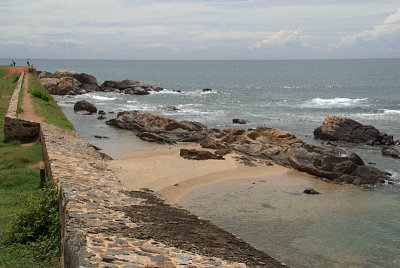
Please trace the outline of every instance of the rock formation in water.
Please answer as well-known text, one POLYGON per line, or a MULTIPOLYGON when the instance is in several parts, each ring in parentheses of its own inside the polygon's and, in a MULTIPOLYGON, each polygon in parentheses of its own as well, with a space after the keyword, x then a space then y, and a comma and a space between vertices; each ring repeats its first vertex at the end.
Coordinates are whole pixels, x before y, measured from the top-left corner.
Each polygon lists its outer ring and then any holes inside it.
POLYGON ((74 104, 74 110, 75 112, 82 111, 86 111, 91 113, 95 113, 97 112, 97 108, 91 103, 84 100, 80 101, 79 101, 74 104))
POLYGON ((152 91, 158 92, 163 90, 163 88, 159 87, 152 86, 147 84, 144 84, 138 81, 129 80, 117 81, 108 80, 103 82, 103 83, 100 87, 100 91, 109 92, 121 93, 133 95, 148 95, 152 91))
POLYGON ((220 150, 233 151, 242 155, 261 160, 271 160, 280 165, 298 170, 331 181, 339 183, 350 183, 358 185, 373 185, 384 182, 389 179, 388 175, 373 167, 365 166, 361 158, 355 154, 345 157, 338 156, 337 150, 320 147, 308 144, 288 132, 274 128, 262 127, 247 130, 241 129, 209 129, 200 123, 183 121, 181 122, 149 113, 142 113, 137 111, 119 112, 116 119, 108 120, 107 124, 121 128, 135 131, 138 137, 147 141, 163 143, 170 143, 190 141, 199 143, 204 148, 220 150))
POLYGON ((198 141, 207 135, 207 127, 202 124, 195 122, 184 121, 180 122, 179 121, 159 116, 152 113, 143 113, 136 111, 125 111, 117 114, 117 118, 106 121, 107 124, 115 126, 119 128, 133 130, 137 132, 137 136, 144 140, 152 142, 165 143, 188 142, 196 142, 198 141))
POLYGON ((384 156, 400 159, 400 151, 392 147, 388 147, 384 146, 381 151, 382 155, 384 156))
POLYGON ((334 141, 340 141, 352 143, 361 143, 369 145, 394 145, 393 136, 382 133, 373 126, 364 125, 354 120, 345 117, 333 115, 328 115, 330 116, 326 117, 322 125, 314 130, 314 137, 318 139, 334 141))

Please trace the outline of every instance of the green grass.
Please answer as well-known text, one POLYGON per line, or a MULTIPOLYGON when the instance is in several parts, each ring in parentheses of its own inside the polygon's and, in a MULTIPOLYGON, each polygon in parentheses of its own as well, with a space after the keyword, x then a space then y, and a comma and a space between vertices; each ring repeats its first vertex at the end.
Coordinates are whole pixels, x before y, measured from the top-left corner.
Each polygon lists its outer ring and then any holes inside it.
MULTIPOLYGON (((50 100, 47 102, 43 99, 31 96, 36 112, 40 115, 46 118, 46 122, 67 130, 73 130, 74 128, 72 124, 66 117, 52 97, 50 95, 50 100)), ((29 90, 38 89, 45 91, 44 87, 40 82, 38 78, 33 74, 29 74, 29 90)))
POLYGON ((57 257, 53 256, 45 261, 39 258, 40 247, 43 246, 32 243, 7 243, 8 237, 7 231, 12 229, 20 212, 26 208, 31 196, 36 196, 39 192, 39 184, 40 182, 39 169, 28 168, 27 165, 39 162, 43 159, 42 147, 39 141, 31 147, 20 147, 20 141, 4 142, 4 119, 8 106, 8 102, 16 85, 19 75, 8 78, 3 78, 6 73, 4 67, 0 67, 0 169, 0 267, 55 267, 57 262, 57 257))

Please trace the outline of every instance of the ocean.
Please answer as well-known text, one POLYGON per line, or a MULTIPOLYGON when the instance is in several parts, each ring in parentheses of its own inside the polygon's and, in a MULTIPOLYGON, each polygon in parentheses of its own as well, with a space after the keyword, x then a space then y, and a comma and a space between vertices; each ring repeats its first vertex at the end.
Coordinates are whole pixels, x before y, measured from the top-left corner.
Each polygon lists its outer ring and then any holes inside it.
MULTIPOLYGON (((216 128, 238 127, 232 124, 232 118, 248 119, 248 124, 240 127, 252 128, 258 126, 276 127, 292 133, 309 143, 320 144, 313 137, 313 130, 321 124, 326 116, 331 114, 342 115, 377 128, 400 140, 400 59, 330 60, 223 61, 166 61, 78 60, 50 60, 30 59, 37 69, 53 72, 57 69, 74 70, 94 75, 99 81, 131 79, 162 87, 163 91, 145 96, 128 95, 109 93, 93 93, 76 96, 55 96, 60 106, 82 136, 114 157, 119 157, 128 152, 155 146, 140 140, 131 132, 110 127, 93 116, 79 116, 73 113, 73 104, 78 100, 87 100, 106 112, 108 118, 115 117, 118 111, 133 110, 152 112, 176 119, 197 121, 216 128), (180 109, 176 111, 161 110, 169 104, 180 109), (96 134, 110 137, 102 140, 94 138, 96 134), (212 88, 211 92, 203 93, 202 88, 212 88)), ((245 183, 229 187, 217 183, 212 186, 199 187, 189 198, 182 199, 182 205, 201 217, 210 220, 226 230, 233 232, 251 244, 294 267, 400 267, 400 185, 386 185, 367 190, 354 187, 346 187, 344 192, 329 191, 324 202, 314 203, 301 203, 302 207, 292 212, 296 217, 286 215, 287 206, 262 206, 262 202, 272 203, 283 198, 290 200, 290 196, 269 191, 261 186, 250 191, 245 183), (309 211, 318 211, 317 215, 309 211)), ((367 162, 391 173, 395 181, 400 182, 400 160, 380 156, 380 148, 355 145, 343 145, 343 150, 356 152, 367 162)), ((0 64, 5 65, 9 60, 0 59, 0 64)), ((292 206, 299 206, 294 198, 292 206)))

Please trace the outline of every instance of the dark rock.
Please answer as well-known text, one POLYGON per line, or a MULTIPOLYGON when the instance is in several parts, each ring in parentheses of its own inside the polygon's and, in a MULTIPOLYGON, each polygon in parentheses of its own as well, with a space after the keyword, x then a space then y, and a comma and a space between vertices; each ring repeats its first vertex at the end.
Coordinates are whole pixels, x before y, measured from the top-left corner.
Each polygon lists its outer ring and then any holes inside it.
POLYGON ((170 111, 176 111, 181 110, 175 106, 165 106, 161 108, 161 110, 170 111))
POLYGON ((349 156, 349 160, 353 162, 355 164, 360 166, 364 166, 365 165, 364 162, 357 154, 353 153, 349 156))
POLYGON ((205 88, 201 90, 203 91, 201 92, 210 92, 213 90, 209 88, 205 88))
POLYGON ((381 151, 383 156, 384 156, 400 159, 400 151, 394 148, 390 147, 383 147, 381 151))
POLYGON ((108 136, 96 135, 94 135, 94 137, 99 139, 106 138, 110 138, 108 136))
POLYGON ((137 95, 148 95, 150 94, 149 90, 150 91, 149 89, 140 87, 136 87, 132 89, 132 94, 137 95))
POLYGON ((220 160, 224 160, 224 158, 220 155, 207 151, 192 149, 180 149, 180 156, 186 159, 193 160, 204 160, 213 159, 220 160))
POLYGON ((232 119, 232 123, 235 124, 246 124, 246 120, 240 119, 232 119))
POLYGON ((334 141, 341 141, 353 143, 363 143, 369 145, 390 145, 394 144, 393 137, 384 133, 380 133, 374 126, 363 125, 360 123, 351 119, 340 116, 331 115, 326 117, 322 125, 314 130, 314 137, 318 139, 334 141))
POLYGON ((308 188, 304 190, 303 193, 307 194, 316 195, 314 194, 319 194, 321 193, 312 188, 308 188))
POLYGON ((106 116, 102 114, 97 117, 98 120, 102 120, 106 119, 106 116))
POLYGON ((102 152, 99 152, 100 155, 103 159, 108 160, 113 160, 113 158, 107 154, 102 152))
POLYGON ((356 184, 376 184, 377 181, 382 183, 383 182, 388 179, 388 176, 377 168, 369 166, 358 166, 352 173, 351 175, 354 176, 359 177, 359 179, 356 184))
POLYGON ((99 110, 98 113, 100 115, 105 115, 106 114, 103 110, 99 110))
POLYGON ((92 113, 96 113, 97 112, 97 108, 91 103, 88 102, 84 100, 83 100, 75 103, 74 107, 74 111, 83 111, 81 110, 87 111, 92 113))

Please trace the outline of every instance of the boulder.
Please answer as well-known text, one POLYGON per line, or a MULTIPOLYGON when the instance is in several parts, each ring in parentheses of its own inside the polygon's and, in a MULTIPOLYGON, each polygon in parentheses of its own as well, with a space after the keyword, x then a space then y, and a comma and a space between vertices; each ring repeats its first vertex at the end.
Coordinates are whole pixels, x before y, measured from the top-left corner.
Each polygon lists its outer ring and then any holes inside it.
POLYGON ((191 160, 205 160, 212 159, 219 160, 223 160, 225 159, 221 156, 223 155, 213 153, 208 151, 192 149, 180 149, 180 156, 183 158, 191 160))
POLYGON ((308 188, 304 190, 303 193, 307 194, 316 195, 314 194, 319 194, 321 193, 312 188, 308 188))
POLYGON ((318 139, 334 141, 340 141, 354 143, 363 143, 369 145, 393 145, 393 137, 384 133, 380 133, 376 128, 372 126, 364 125, 354 120, 345 117, 339 116, 331 115, 326 117, 322 125, 314 130, 314 137, 318 139))
POLYGON ((44 78, 40 79, 40 81, 48 92, 53 95, 64 95, 72 93, 76 93, 81 89, 82 85, 79 81, 71 77, 63 77, 61 78, 44 78))
POLYGON ((161 108, 161 110, 168 111, 176 111, 181 110, 175 106, 165 106, 161 108))
POLYGON ((83 94, 89 92, 98 91, 99 87, 97 83, 97 80, 94 76, 84 73, 62 70, 58 70, 54 73, 44 72, 38 72, 38 77, 50 94, 57 95, 72 95, 83 94))
POLYGON ((83 100, 75 103, 74 107, 74 111, 87 111, 91 113, 95 113, 97 112, 97 108, 91 103, 84 100, 83 100))
POLYGON ((132 90, 132 94, 137 95, 148 95, 151 93, 148 91, 151 91, 147 88, 138 87, 134 87, 132 90))
POLYGON ((201 92, 210 92, 213 90, 209 88, 205 88, 201 90, 203 91, 201 92))
POLYGON ((232 119, 232 123, 235 124, 246 124, 246 120, 242 119, 232 119))
POLYGON ((97 117, 98 120, 102 120, 106 119, 106 116, 102 114, 97 117))
POLYGON ((106 114, 103 110, 99 110, 98 113, 100 115, 105 115, 106 114))
POLYGON ((400 159, 400 151, 392 147, 383 147, 381 151, 382 155, 384 156, 400 159))
POLYGON ((117 118, 106 121, 107 124, 120 128, 135 131, 139 137, 147 141, 150 141, 162 143, 189 142, 195 142, 201 139, 207 133, 202 133, 207 129, 203 124, 185 121, 180 122, 176 120, 171 119, 156 115, 152 113, 144 113, 137 111, 127 111, 125 112, 121 112, 117 114, 117 118))

